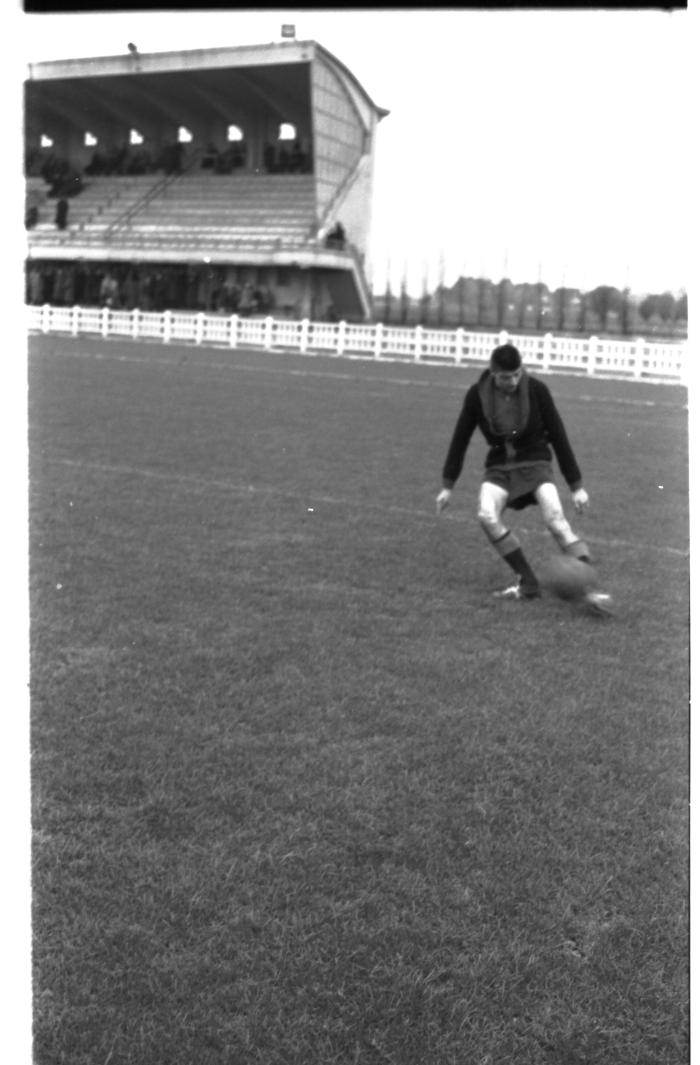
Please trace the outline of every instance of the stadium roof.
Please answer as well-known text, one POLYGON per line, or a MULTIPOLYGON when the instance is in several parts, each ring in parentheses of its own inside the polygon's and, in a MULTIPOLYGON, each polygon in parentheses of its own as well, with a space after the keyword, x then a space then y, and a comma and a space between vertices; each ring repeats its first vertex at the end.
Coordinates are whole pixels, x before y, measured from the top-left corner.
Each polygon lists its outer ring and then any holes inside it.
POLYGON ((205 110, 230 113, 230 105, 265 107, 283 117, 291 102, 302 107, 308 98, 308 65, 319 57, 336 69, 361 109, 370 109, 380 119, 390 113, 375 104, 356 78, 340 60, 315 41, 286 41, 273 44, 141 54, 132 44, 123 55, 42 62, 30 65, 26 85, 28 115, 41 125, 56 114, 80 124, 100 114, 107 118, 136 111, 145 118, 157 121, 176 115, 184 122, 205 110), (85 91, 85 80, 90 82, 89 99, 85 91))

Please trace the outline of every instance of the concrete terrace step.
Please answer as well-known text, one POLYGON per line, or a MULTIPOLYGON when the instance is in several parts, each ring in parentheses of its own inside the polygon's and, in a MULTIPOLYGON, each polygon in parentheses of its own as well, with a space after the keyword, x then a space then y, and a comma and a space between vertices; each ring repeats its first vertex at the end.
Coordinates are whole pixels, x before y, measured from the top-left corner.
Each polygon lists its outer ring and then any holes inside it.
POLYGON ((86 188, 70 204, 67 230, 59 231, 51 223, 40 227, 29 238, 31 244, 57 247, 63 244, 121 246, 189 248, 200 246, 269 248, 302 247, 312 242, 312 233, 316 223, 315 182, 313 175, 220 175, 188 173, 163 184, 163 175, 102 176, 86 179, 86 188))
POLYGON ((125 232, 162 235, 192 233, 193 235, 231 237, 271 239, 281 235, 287 235, 293 237, 305 237, 307 229, 288 227, 261 227, 256 229, 243 226, 181 226, 174 224, 162 226, 155 226, 148 224, 130 226, 125 232))
MULTIPOLYGON (((303 208, 286 205, 278 207, 273 205, 257 206, 238 206, 233 204, 219 205, 212 205, 205 202, 194 205, 174 204, 158 201, 137 208, 134 212, 133 217, 145 216, 158 217, 164 216, 183 217, 196 219, 206 215, 213 218, 244 219, 248 218, 257 220, 271 218, 313 219, 315 215, 313 208, 303 208)), ((75 211, 69 214, 69 221, 85 216, 99 213, 100 217, 118 218, 125 213, 123 204, 113 204, 99 209, 75 211)))

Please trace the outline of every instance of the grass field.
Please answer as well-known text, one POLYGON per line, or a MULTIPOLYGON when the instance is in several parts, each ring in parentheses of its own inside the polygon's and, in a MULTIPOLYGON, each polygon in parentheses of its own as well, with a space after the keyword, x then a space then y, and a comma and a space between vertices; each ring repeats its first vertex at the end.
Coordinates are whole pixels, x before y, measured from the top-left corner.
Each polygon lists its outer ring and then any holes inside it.
MULTIPOLYGON (((433 512, 446 447, 466 388, 478 371, 36 336, 30 340, 31 666, 35 1062, 40 1065, 677 1065, 688 1060, 687 883, 688 733, 688 501, 685 393, 680 387, 550 377, 585 477, 593 509, 574 524, 588 540, 617 609, 612 620, 594 619, 560 600, 504 604, 489 595, 509 578, 472 516, 485 446, 475 439, 450 510, 439 521, 433 512)), ((536 511, 516 515, 515 526, 535 564, 552 553, 536 511)))

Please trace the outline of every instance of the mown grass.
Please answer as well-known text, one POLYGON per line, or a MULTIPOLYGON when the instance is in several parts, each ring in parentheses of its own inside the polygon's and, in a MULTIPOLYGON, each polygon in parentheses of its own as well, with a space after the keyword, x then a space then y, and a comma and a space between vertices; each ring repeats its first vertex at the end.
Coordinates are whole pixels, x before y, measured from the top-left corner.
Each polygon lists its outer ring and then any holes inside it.
MULTIPOLYGON (((443 456, 462 395, 475 371, 42 338, 31 340, 30 393, 35 1052, 37 1065, 332 1065, 676 1065, 687 1060, 687 793, 688 639, 686 417, 680 388, 552 378, 596 508, 581 525, 618 606, 613 621, 596 620, 559 601, 501 604, 488 594, 508 576, 472 521, 473 499, 483 448, 475 442, 452 512, 441 522, 432 513, 443 456)), ((551 550, 533 512, 516 521, 531 557, 541 562, 551 550)))

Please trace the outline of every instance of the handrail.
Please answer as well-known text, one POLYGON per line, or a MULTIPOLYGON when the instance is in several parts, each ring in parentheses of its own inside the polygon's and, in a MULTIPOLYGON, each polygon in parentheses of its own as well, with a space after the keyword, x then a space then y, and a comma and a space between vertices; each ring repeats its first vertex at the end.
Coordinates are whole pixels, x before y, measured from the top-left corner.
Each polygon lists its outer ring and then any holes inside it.
POLYGON ((322 232, 331 219, 336 210, 338 205, 342 200, 346 194, 349 188, 354 181, 366 157, 364 154, 360 156, 355 165, 337 189, 335 194, 325 209, 321 218, 315 222, 310 231, 310 236, 320 239, 322 232))
POLYGON ((127 226, 130 221, 158 195, 191 169, 197 161, 201 160, 203 153, 203 149, 199 148, 194 153, 183 170, 175 173, 165 175, 146 191, 144 195, 135 203, 130 205, 124 212, 111 222, 102 235, 102 239, 109 241, 118 230, 127 226))

